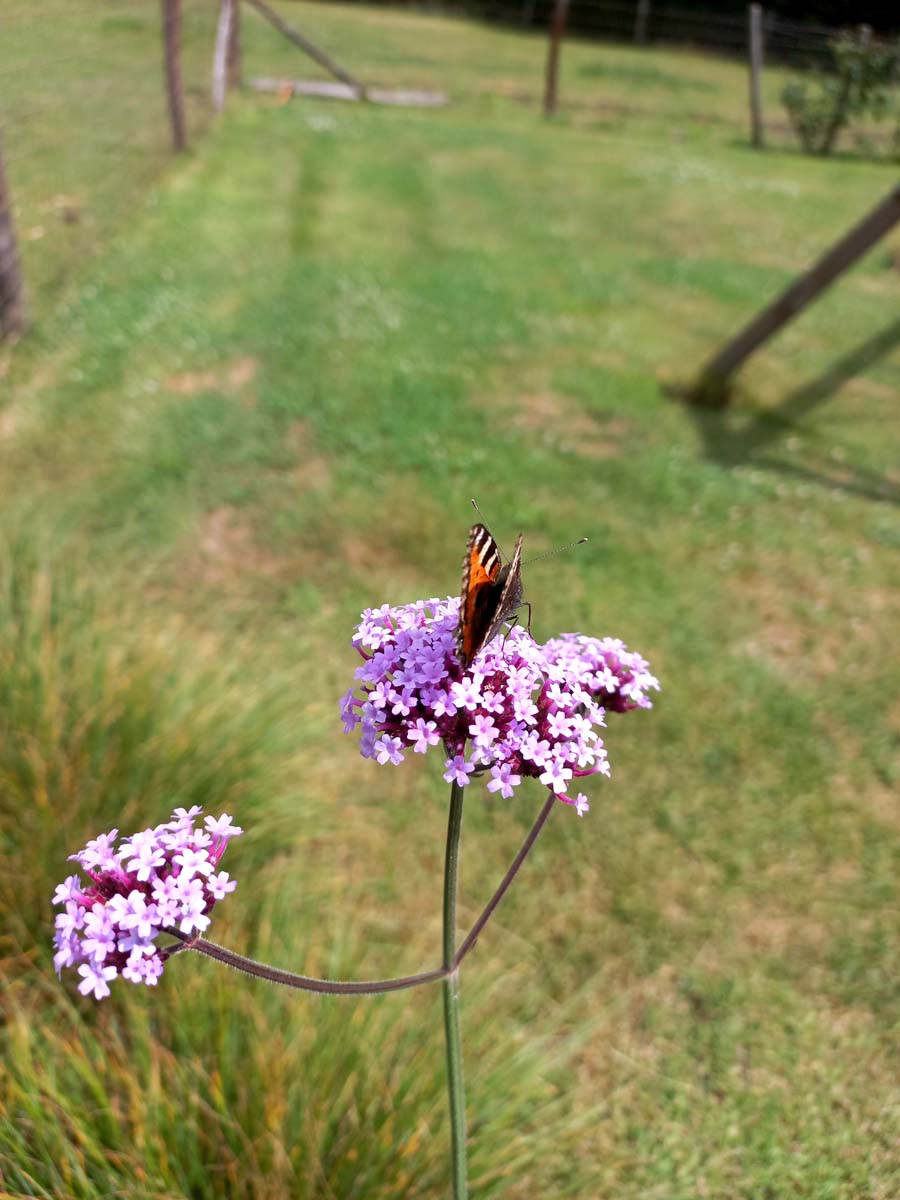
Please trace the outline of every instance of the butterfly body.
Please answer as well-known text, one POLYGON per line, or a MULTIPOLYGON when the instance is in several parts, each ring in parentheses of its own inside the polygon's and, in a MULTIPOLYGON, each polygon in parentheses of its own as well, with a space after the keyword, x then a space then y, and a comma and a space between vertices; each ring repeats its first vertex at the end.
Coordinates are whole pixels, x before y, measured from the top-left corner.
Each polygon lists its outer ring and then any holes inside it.
POLYGON ((521 554, 523 535, 519 533, 512 558, 508 564, 502 564, 499 548, 493 537, 483 524, 476 524, 471 528, 463 564, 461 598, 458 634, 458 656, 463 666, 467 668, 483 647, 496 636, 502 625, 522 604, 521 554))

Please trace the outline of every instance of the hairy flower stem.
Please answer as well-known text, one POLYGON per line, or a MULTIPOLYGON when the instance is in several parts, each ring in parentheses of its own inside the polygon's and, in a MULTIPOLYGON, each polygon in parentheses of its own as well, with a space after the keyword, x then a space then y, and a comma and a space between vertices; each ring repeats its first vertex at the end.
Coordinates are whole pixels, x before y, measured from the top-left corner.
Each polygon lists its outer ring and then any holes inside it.
POLYGON ((454 783, 451 805, 452 826, 448 829, 447 868, 444 902, 444 966, 409 976, 370 981, 333 981, 301 975, 264 964, 199 937, 185 934, 174 928, 164 930, 180 942, 164 951, 167 958, 183 950, 193 950, 252 976, 299 990, 336 995, 378 994, 406 989, 443 980, 447 984, 452 983, 463 959, 475 945, 478 938, 505 894, 534 844, 556 801, 554 794, 549 795, 524 842, 487 905, 454 955, 453 948, 455 937, 455 908, 458 873, 458 849, 462 810, 462 789, 454 783))
POLYGON ((557 801, 555 794, 551 792, 521 847, 492 897, 461 945, 454 958, 452 966, 456 969, 466 955, 474 946, 480 934, 511 884, 531 849, 557 801))
POLYGON ((462 1053, 459 1013, 459 965, 455 951, 456 927, 456 909, 459 867, 459 851, 464 795, 462 786, 455 782, 451 786, 451 792, 445 862, 443 909, 443 966, 447 974, 443 981, 443 1003, 451 1133, 452 1200, 465 1200, 468 1195, 466 1157, 466 1124, 462 1053))
POLYGON ((198 952, 252 976, 300 990, 337 995, 372 994, 407 989, 446 978, 449 973, 449 969, 439 968, 414 975, 385 980, 365 981, 332 981, 303 976, 260 963, 199 937, 193 937, 170 928, 164 931, 180 939, 185 945, 172 948, 171 953, 183 948, 198 952))

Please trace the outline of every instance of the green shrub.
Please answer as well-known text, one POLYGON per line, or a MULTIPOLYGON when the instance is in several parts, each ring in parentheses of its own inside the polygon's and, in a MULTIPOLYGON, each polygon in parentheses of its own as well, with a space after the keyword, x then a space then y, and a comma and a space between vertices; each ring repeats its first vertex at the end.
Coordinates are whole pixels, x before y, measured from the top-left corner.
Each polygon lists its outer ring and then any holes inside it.
POLYGON ((826 70, 808 80, 792 80, 783 88, 782 99, 793 127, 806 153, 827 155, 833 152, 839 133, 853 123, 884 118, 891 109, 892 91, 900 66, 900 40, 894 43, 874 43, 859 34, 843 34, 829 46, 830 62, 826 70))

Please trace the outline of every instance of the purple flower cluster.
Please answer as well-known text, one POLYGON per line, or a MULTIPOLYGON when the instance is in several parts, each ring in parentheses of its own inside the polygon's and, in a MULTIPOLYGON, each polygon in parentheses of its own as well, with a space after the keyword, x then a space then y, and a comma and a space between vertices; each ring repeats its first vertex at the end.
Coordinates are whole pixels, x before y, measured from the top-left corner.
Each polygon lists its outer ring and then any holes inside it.
POLYGON ((91 881, 87 886, 74 874, 57 888, 52 901, 65 907, 56 918, 54 965, 59 973, 63 967, 77 966, 82 979, 78 990, 85 995, 93 993, 98 1001, 109 994, 109 982, 119 975, 131 982, 156 985, 172 948, 157 948, 155 938, 174 929, 186 934, 200 934, 209 926, 211 908, 237 886, 226 872, 216 870, 229 839, 242 833, 228 815, 204 818, 204 829, 194 828, 194 819, 203 811, 197 806, 187 809, 177 808, 168 822, 132 835, 115 848, 118 829, 96 837, 70 859, 79 863, 91 881))
POLYGON ((598 729, 604 725, 606 712, 651 707, 646 690, 659 687, 646 662, 617 639, 599 639, 568 633, 539 646, 520 626, 490 642, 464 671, 455 651, 460 600, 451 597, 365 611, 352 641, 365 662, 356 670, 356 683, 341 701, 345 733, 361 728, 360 753, 381 763, 400 764, 408 752, 425 754, 431 745, 445 748, 445 780, 467 785, 473 775, 490 771, 489 790, 509 799, 525 777, 534 777, 583 815, 590 807, 584 794, 569 795, 575 780, 610 770, 598 729))

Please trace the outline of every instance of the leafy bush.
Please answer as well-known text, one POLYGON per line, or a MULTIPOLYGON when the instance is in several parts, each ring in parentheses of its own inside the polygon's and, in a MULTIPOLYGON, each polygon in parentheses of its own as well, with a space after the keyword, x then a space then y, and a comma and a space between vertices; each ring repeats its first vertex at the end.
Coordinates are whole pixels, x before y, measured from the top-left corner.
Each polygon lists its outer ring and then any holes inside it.
POLYGON ((900 40, 894 43, 874 43, 861 33, 840 35, 829 47, 830 62, 826 70, 809 80, 792 80, 783 88, 782 99, 793 127, 806 153, 826 155, 832 152, 839 133, 853 122, 869 118, 875 120, 884 118, 891 109, 892 91, 900 69, 900 40))

